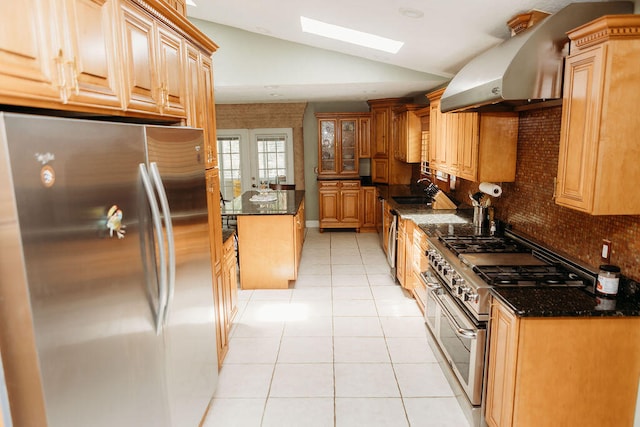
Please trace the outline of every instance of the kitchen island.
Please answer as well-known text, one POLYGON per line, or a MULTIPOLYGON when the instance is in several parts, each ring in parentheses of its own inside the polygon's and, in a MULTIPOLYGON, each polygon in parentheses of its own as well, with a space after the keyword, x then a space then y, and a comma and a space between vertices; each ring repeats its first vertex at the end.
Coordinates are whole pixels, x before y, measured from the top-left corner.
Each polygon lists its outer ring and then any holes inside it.
POLYGON ((240 271, 240 289, 288 289, 290 280, 296 280, 304 238, 305 226, 304 203, 304 190, 276 190, 261 194, 264 198, 260 200, 261 193, 254 191, 247 191, 224 206, 221 211, 223 218, 233 216, 237 217, 238 252, 240 271))

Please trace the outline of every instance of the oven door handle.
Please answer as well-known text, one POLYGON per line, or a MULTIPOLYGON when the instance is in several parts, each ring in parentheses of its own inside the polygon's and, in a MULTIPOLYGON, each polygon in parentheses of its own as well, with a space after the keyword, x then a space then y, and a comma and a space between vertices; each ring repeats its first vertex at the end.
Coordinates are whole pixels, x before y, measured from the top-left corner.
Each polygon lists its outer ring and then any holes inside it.
POLYGON ((461 327, 454 318, 453 316, 445 306, 444 303, 438 295, 435 299, 437 301, 450 323, 454 328, 454 332, 459 336, 463 338, 476 339, 477 337, 477 330, 473 329, 469 329, 461 327))
POLYGON ((442 285, 439 283, 430 281, 425 275, 424 273, 420 273, 419 276, 421 280, 425 285, 427 288, 434 291, 442 289, 442 285))

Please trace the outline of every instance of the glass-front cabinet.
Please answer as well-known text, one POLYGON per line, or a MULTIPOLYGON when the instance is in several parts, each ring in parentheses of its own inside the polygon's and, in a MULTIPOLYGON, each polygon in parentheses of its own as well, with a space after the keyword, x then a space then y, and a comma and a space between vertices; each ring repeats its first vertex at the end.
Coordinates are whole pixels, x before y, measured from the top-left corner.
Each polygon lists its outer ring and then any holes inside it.
POLYGON ((318 164, 318 175, 324 177, 357 177, 359 173, 358 138, 358 114, 343 113, 339 114, 333 113, 318 113, 316 116, 318 120, 319 139, 318 164))

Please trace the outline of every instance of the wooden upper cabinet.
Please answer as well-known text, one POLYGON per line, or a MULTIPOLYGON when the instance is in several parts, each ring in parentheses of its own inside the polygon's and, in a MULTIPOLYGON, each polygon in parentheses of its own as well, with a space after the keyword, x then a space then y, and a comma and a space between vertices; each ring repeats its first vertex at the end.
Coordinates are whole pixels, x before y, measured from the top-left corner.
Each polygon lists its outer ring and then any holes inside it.
POLYGON ((125 66, 125 108, 138 111, 158 112, 157 91, 159 85, 156 70, 156 53, 154 21, 151 17, 141 12, 133 5, 125 1, 121 6, 121 19, 123 43, 123 54, 125 66))
POLYGON ((58 84, 58 70, 54 61, 56 54, 57 38, 51 18, 53 12, 49 0, 23 0, 19 5, 14 2, 8 1, 0 1, 0 14, 2 21, 0 28, 0 94, 11 96, 24 96, 33 99, 59 99, 60 95, 58 84))
POLYGON ((205 143, 205 162, 206 168, 218 168, 216 129, 213 72, 212 58, 202 53, 200 59, 201 63, 200 71, 201 79, 201 86, 200 95, 202 98, 202 114, 205 143))
POLYGON ((571 40, 571 54, 566 60, 563 96, 563 110, 556 195, 556 204, 594 215, 640 215, 640 193, 637 189, 637 183, 640 179, 640 170, 637 165, 640 149, 636 140, 640 130, 637 102, 640 91, 640 72, 637 65, 637 59, 640 55, 640 15, 610 15, 595 20, 568 33, 571 40))
POLYGON ((359 136, 360 132, 358 113, 316 113, 318 124, 318 175, 324 177, 357 177, 359 169, 359 136))
POLYGON ((198 49, 189 43, 186 43, 186 82, 187 114, 187 123, 189 126, 201 128, 204 126, 204 112, 202 107, 203 99, 201 95, 200 89, 202 85, 202 76, 200 71, 201 65, 200 53, 198 49))
POLYGON ((131 2, 121 1, 121 27, 123 51, 125 66, 125 108, 129 110, 154 113, 181 118, 187 117, 187 100, 186 91, 187 67, 185 63, 183 40, 176 32, 154 19, 131 2))
POLYGON ((183 55, 183 40, 176 32, 161 24, 157 24, 158 32, 158 63, 157 63, 159 75, 160 104, 161 112, 165 114, 182 117, 186 117, 186 106, 185 85, 183 55))
POLYGON ((413 104, 405 104, 393 109, 393 114, 394 134, 396 139, 394 155, 397 160, 408 163, 416 163, 420 162, 421 148, 421 135, 422 127, 420 118, 415 112, 424 106, 413 104))
POLYGON ((470 181, 511 182, 515 180, 518 123, 518 113, 513 112, 487 113, 441 113, 440 108, 440 98, 444 90, 442 89, 428 95, 431 103, 430 122, 429 162, 431 168, 457 176, 470 181))
POLYGON ((371 119, 369 114, 359 116, 358 121, 358 126, 359 132, 358 136, 359 158, 371 158, 371 119))
POLYGON ((390 108, 372 108, 371 114, 372 116, 371 147, 371 157, 387 157, 389 153, 390 129, 390 108))
POLYGON ((115 1, 107 0, 64 0, 63 4, 65 11, 66 23, 60 27, 64 28, 63 43, 56 59, 65 72, 66 88, 63 101, 80 104, 95 104, 121 109, 121 101, 120 85, 121 67, 116 63, 120 60, 117 40, 112 23, 116 14, 115 1))
POLYGON ((120 68, 116 64, 119 54, 112 24, 115 11, 114 1, 70 0, 29 0, 18 7, 10 2, 2 2, 0 9, 2 16, 0 39, 0 90, 3 95, 22 97, 15 102, 21 105, 43 106, 37 100, 57 101, 66 104, 85 106, 97 106, 121 109, 120 80, 120 68))

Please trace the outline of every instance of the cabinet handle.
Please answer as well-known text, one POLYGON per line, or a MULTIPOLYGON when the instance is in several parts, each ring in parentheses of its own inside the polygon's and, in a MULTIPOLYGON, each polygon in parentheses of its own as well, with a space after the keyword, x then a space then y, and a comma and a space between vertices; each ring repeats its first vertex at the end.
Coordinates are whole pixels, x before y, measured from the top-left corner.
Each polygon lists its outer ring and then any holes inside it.
POLYGON ((66 82, 66 76, 64 68, 64 57, 62 49, 60 49, 57 56, 54 59, 56 66, 58 77, 58 89, 63 103, 65 104, 67 103, 66 82))
POLYGON ((75 56, 74 57, 72 61, 67 61, 67 65, 71 67, 72 86, 71 90, 76 94, 74 95, 79 95, 78 71, 77 66, 77 60, 75 56))
POLYGON ((557 177, 554 177, 553 182, 553 191, 552 200, 554 200, 555 201, 557 193, 557 189, 558 183, 557 177))

